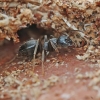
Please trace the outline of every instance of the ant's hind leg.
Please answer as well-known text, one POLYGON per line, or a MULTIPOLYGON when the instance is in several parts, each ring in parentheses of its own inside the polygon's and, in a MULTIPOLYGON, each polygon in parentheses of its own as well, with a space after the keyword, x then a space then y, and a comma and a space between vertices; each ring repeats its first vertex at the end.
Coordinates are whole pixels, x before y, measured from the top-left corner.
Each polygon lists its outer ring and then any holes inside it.
MULTIPOLYGON (((34 61, 34 65, 33 68, 35 67, 35 56, 36 56, 37 50, 39 45, 39 39, 37 40, 36 45, 34 50, 33 61, 34 61)), ((34 69, 33 69, 34 70, 34 69)))

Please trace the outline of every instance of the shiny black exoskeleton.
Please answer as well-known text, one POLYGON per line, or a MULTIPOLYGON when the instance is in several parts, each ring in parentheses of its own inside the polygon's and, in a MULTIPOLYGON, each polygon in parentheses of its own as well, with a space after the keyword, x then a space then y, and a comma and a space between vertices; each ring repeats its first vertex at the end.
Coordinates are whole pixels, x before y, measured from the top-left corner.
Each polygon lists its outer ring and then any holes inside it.
MULTIPOLYGON (((31 40, 30 40, 21 45, 21 47, 19 49, 18 56, 22 56, 28 58, 30 61, 33 57, 33 55, 37 42, 38 41, 33 39, 31 40)), ((41 51, 41 45, 42 44, 38 45, 37 52, 37 53, 41 51)))
POLYGON ((57 40, 57 44, 63 47, 70 46, 72 46, 72 41, 67 35, 64 35, 60 36, 57 40))
POLYGON ((45 57, 50 53, 48 52, 52 52, 54 50, 58 52, 58 48, 59 46, 64 47, 72 46, 73 42, 72 44, 72 40, 67 36, 69 35, 62 35, 58 38, 54 38, 53 36, 46 37, 48 36, 46 34, 43 38, 35 40, 35 39, 30 40, 26 42, 23 44, 22 45, 19 49, 18 56, 22 56, 26 57, 30 60, 34 59, 34 61, 38 53, 41 53, 42 55, 42 60, 41 58, 42 62, 42 74, 44 74, 44 67, 43 63, 45 59, 45 57))
POLYGON ((62 35, 58 38, 54 38, 53 36, 49 36, 49 39, 46 34, 42 39, 39 40, 38 38, 37 40, 33 39, 28 41, 23 44, 22 45, 19 49, 18 55, 21 56, 19 55, 23 56, 28 57, 29 61, 30 60, 33 58, 35 58, 35 56, 39 53, 43 54, 42 55, 42 59, 44 62, 45 57, 48 53, 54 51, 52 50, 58 51, 58 48, 59 46, 64 47, 72 46, 73 42, 72 44, 72 40, 67 36, 69 35, 62 35))

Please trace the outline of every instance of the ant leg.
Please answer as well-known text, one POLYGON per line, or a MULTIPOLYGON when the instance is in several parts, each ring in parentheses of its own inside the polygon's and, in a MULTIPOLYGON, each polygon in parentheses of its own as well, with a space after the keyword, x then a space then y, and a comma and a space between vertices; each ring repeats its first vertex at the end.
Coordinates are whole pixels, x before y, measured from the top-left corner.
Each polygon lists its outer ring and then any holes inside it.
MULTIPOLYGON (((44 65, 45 55, 45 51, 43 47, 42 52, 42 74, 43 76, 45 72, 44 71, 44 65)), ((44 35, 44 44, 47 40, 47 35, 44 35)))
MULTIPOLYGON (((34 56, 33 55, 34 65, 33 68, 35 67, 35 56, 36 56, 37 50, 38 49, 38 45, 39 45, 39 38, 36 43, 35 50, 34 50, 34 56)), ((34 69, 33 69, 34 70, 34 69)))
POLYGON ((45 54, 45 50, 42 50, 42 75, 44 75, 44 66, 45 54))
POLYGON ((56 52, 60 52, 59 51, 55 44, 50 40, 51 45, 55 50, 56 52))

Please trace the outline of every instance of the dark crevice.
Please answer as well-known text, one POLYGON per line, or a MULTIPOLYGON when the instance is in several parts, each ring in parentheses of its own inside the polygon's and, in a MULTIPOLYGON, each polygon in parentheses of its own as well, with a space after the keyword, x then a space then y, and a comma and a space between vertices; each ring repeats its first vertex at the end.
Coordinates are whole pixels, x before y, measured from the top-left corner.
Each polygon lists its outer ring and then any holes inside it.
POLYGON ((42 28, 38 28, 36 24, 31 24, 33 25, 27 25, 27 27, 25 28, 23 28, 17 31, 17 33, 19 37, 19 39, 21 42, 24 41, 28 40, 32 38, 37 39, 46 34, 50 34, 54 33, 50 30, 46 30, 42 28))

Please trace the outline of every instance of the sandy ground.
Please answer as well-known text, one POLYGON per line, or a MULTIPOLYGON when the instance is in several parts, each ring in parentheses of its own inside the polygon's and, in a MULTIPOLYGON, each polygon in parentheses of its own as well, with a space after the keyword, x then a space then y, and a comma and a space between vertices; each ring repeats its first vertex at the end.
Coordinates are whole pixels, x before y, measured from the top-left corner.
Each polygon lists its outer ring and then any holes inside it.
MULTIPOLYGON (((89 76, 88 73, 94 73, 99 70, 99 66, 96 64, 92 64, 91 62, 87 61, 80 61, 76 59, 76 55, 83 53, 82 48, 77 48, 71 47, 63 49, 65 48, 60 49, 60 53, 55 53, 57 52, 50 53, 50 54, 47 58, 44 64, 45 68, 45 74, 43 77, 41 69, 41 63, 35 67, 35 69, 34 73, 38 74, 40 80, 48 79, 50 76, 54 75, 58 77, 60 79, 52 86, 46 88, 48 88, 46 92, 43 93, 36 98, 36 100, 100 100, 99 95, 98 89, 96 89, 94 88, 98 85, 96 84, 95 84, 91 86, 89 85, 92 80, 89 76), (87 77, 84 77, 84 76, 87 72, 87 77)), ((16 54, 21 43, 16 44, 10 43, 9 43, 0 47, 0 75, 3 76, 5 71, 11 72, 19 69, 22 70, 23 70, 23 68, 16 64, 6 64, 7 62, 13 58, 16 54)), ((26 76, 24 76, 25 73, 23 72, 20 74, 22 78, 26 76)), ((10 98, 4 97, 6 98, 1 98, 0 100, 7 100, 10 98)), ((34 67, 27 66, 29 67, 25 67, 25 68, 33 70, 31 69, 34 67)), ((27 100, 33 100, 31 95, 27 100)), ((14 63, 19 61, 19 59, 15 61, 12 62, 14 63)), ((38 88, 40 88, 39 86, 38 88)), ((29 95, 28 93, 27 95, 29 95)), ((11 100, 11 98, 9 99, 11 100)), ((24 100, 23 98, 22 100, 24 100)))

